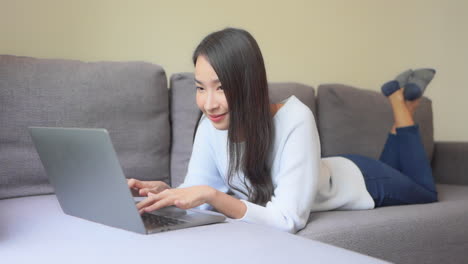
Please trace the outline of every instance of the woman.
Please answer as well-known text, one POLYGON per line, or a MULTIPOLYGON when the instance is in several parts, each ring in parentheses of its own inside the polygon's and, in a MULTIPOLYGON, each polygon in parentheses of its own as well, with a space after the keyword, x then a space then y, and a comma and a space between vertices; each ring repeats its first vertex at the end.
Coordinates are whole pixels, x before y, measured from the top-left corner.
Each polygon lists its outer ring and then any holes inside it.
POLYGON ((387 142, 380 161, 356 155, 345 155, 321 159, 319 138, 314 117, 310 109, 293 96, 278 104, 269 104, 267 78, 263 58, 257 43, 249 33, 241 29, 227 28, 206 36, 193 53, 197 89, 196 102, 203 115, 199 121, 187 174, 183 185, 173 189, 161 181, 140 181, 133 179, 128 180, 129 187, 138 190, 140 194, 148 197, 137 205, 140 213, 148 212, 173 205, 183 209, 198 207, 205 209, 214 209, 233 219, 270 226, 293 233, 301 229, 306 225, 310 212, 339 209, 367 209, 389 205, 432 202, 437 200, 430 167, 421 143, 417 125, 413 122, 413 114, 423 90, 430 80, 419 77, 421 71, 426 74, 427 70, 408 71, 383 86, 382 91, 389 97, 394 113, 395 123, 387 142))

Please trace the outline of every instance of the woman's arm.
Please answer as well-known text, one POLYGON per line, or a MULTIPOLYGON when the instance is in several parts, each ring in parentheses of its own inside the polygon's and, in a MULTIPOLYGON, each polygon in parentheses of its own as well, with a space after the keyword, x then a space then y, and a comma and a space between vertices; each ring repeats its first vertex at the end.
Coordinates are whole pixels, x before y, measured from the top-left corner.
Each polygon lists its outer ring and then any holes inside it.
POLYGON ((219 212, 225 215, 230 218, 237 219, 243 218, 247 210, 247 206, 240 200, 233 197, 225 193, 219 191, 214 189, 208 201, 208 203, 212 206, 219 212))
POLYGON ((156 194, 152 193, 148 193, 148 198, 137 204, 137 207, 141 213, 154 211, 164 207, 174 205, 182 209, 188 209, 193 208, 205 203, 209 204, 219 212, 230 218, 239 219, 245 215, 247 207, 243 202, 227 194, 207 185, 202 185, 198 186, 194 186, 185 188, 173 189, 168 189, 156 194))

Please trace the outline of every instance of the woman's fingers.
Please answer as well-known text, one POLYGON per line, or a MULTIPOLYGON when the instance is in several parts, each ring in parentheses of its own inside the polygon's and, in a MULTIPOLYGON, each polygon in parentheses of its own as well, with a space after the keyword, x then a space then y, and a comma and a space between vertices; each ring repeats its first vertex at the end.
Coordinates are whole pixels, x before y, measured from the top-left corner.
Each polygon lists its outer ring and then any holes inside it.
POLYGON ((148 197, 136 204, 137 209, 140 210, 152 204, 157 201, 157 198, 154 197, 157 195, 151 195, 151 193, 148 197))
POLYGON ((165 188, 163 184, 158 184, 157 186, 150 188, 147 189, 147 191, 155 194, 159 193, 167 189, 168 188, 165 188))
POLYGON ((143 188, 139 190, 139 195, 143 196, 147 196, 149 191, 149 189, 147 188, 143 188))
POLYGON ((148 192, 148 197, 136 205, 140 213, 152 211, 168 206, 173 205, 173 200, 174 200, 171 196, 169 192, 165 191, 162 192, 158 194, 154 194, 150 192, 148 192))
POLYGON ((147 198, 137 204, 137 208, 140 213, 148 212, 160 209, 161 208, 169 206, 174 205, 179 208, 184 209, 189 209, 201 205, 206 201, 199 195, 200 187, 190 187, 192 188, 178 189, 167 189, 160 192, 156 194, 152 192, 152 188, 142 189, 141 192, 145 192, 148 196, 147 198))
POLYGON ((135 185, 137 180, 132 178, 131 179, 127 179, 127 183, 129 188, 135 188, 135 185))
POLYGON ((149 212, 160 209, 164 207, 170 206, 173 205, 173 200, 170 198, 164 198, 166 199, 159 200, 154 203, 153 204, 146 207, 141 210, 144 212, 149 212))
POLYGON ((150 193, 157 194, 167 189, 161 186, 157 186, 157 187, 148 188, 144 188, 140 189, 139 194, 142 196, 146 196, 150 193))
POLYGON ((128 186, 131 188, 139 189, 147 187, 150 187, 150 182, 142 181, 132 178, 127 180, 128 186))
POLYGON ((167 186, 164 182, 160 181, 142 181, 132 178, 127 180, 127 183, 130 188, 142 189, 147 188, 145 189, 149 189, 156 188, 154 189, 163 188, 163 186, 167 186))

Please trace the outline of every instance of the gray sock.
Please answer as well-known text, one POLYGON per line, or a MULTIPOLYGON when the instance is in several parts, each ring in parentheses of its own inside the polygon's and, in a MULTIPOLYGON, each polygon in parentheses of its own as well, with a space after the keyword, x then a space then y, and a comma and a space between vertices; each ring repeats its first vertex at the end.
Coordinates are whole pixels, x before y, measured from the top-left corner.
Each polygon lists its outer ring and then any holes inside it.
POLYGON ((411 70, 413 69, 409 69, 399 74, 395 79, 399 83, 399 87, 402 88, 406 85, 413 71, 411 70))
POLYGON ((412 75, 408 81, 416 84, 420 86, 424 93, 424 91, 427 86, 431 81, 433 78, 436 72, 434 69, 428 68, 424 68, 420 69, 414 70, 412 75))
POLYGON ((414 100, 422 96, 427 86, 433 78, 436 72, 434 69, 427 68, 418 69, 413 71, 413 73, 408 80, 408 82, 405 86, 404 92, 404 96, 406 100, 414 100))

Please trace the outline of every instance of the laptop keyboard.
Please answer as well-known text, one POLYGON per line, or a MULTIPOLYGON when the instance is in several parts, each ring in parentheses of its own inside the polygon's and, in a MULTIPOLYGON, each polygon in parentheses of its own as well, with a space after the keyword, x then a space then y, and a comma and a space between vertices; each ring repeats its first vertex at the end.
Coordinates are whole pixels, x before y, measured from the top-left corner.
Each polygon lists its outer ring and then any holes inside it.
POLYGON ((145 213, 141 216, 146 226, 153 228, 156 227, 164 227, 177 225, 182 224, 187 222, 183 221, 163 216, 159 215, 145 213))

